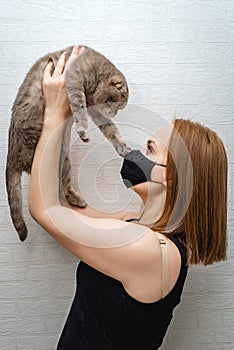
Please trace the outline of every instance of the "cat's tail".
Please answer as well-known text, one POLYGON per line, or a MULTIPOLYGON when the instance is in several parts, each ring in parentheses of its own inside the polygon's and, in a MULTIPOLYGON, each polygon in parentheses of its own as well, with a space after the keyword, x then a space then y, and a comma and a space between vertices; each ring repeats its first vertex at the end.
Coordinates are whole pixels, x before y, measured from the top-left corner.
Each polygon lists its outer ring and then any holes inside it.
POLYGON ((27 235, 27 228, 23 217, 22 210, 22 205, 21 182, 21 172, 17 171, 11 168, 7 162, 6 171, 6 184, 8 196, 8 201, 10 208, 11 217, 15 228, 17 230, 20 240, 23 241, 26 239, 27 235))

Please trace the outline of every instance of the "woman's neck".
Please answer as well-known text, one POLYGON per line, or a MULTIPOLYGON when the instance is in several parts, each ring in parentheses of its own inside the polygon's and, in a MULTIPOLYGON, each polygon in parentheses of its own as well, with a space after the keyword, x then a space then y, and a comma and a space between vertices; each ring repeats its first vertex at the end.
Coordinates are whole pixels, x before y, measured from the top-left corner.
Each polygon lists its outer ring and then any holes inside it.
POLYGON ((144 204, 144 209, 139 221, 140 223, 145 224, 152 224, 156 222, 160 217, 162 214, 164 208, 166 197, 166 186, 163 185, 158 183, 150 183, 149 181, 149 187, 148 196, 142 196, 141 194, 141 198, 144 204))

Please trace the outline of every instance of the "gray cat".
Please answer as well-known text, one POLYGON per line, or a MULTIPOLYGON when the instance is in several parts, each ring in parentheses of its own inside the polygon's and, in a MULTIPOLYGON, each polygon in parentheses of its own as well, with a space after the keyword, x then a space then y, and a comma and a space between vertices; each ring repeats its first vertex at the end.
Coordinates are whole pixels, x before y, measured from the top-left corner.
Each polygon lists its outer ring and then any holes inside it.
MULTIPOLYGON (((71 108, 76 125, 77 132, 83 141, 89 141, 87 118, 88 114, 107 139, 111 142, 118 153, 123 156, 131 150, 123 140, 116 126, 111 119, 118 111, 126 106, 128 99, 128 86, 124 76, 109 60, 99 53, 88 47, 84 46, 86 50, 72 62, 65 74, 66 85, 71 108)), ((12 108, 11 124, 9 129, 8 150, 6 169, 6 183, 9 203, 12 220, 22 242, 27 238, 27 230, 22 213, 21 176, 23 171, 30 173, 35 149, 42 129, 45 104, 42 88, 42 79, 45 66, 52 60, 55 66, 62 52, 65 51, 67 60, 71 53, 73 48, 72 46, 65 49, 50 53, 37 60, 29 71, 20 87, 12 108)), ((61 176, 60 193, 62 199, 63 194, 68 203, 81 207, 87 206, 84 199, 71 188, 71 166, 68 154, 69 138, 69 128, 67 127, 64 132, 60 161, 60 172, 61 176)))

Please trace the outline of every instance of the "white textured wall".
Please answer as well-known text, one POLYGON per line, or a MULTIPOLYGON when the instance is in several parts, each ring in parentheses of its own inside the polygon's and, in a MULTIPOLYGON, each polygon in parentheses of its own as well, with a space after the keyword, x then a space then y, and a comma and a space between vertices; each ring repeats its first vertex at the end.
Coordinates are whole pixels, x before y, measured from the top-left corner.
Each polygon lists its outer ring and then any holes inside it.
MULTIPOLYGON (((229 159, 229 242, 228 261, 209 267, 194 267, 190 269, 181 304, 177 309, 163 346, 163 350, 230 350, 234 348, 234 293, 233 262, 234 248, 233 231, 234 201, 233 197, 234 115, 234 1, 196 1, 142 1, 132 0, 106 1, 34 0, 22 1, 16 0, 6 1, 0 0, 0 7, 0 61, 0 82, 1 86, 0 103, 0 191, 1 195, 0 210, 0 350, 51 350, 55 347, 73 296, 75 284, 75 271, 78 261, 55 242, 29 217, 27 206, 28 175, 23 177, 24 214, 30 231, 28 239, 23 243, 19 242, 10 219, 5 188, 4 172, 7 148, 7 134, 10 118, 10 110, 18 89, 27 71, 38 57, 48 52, 74 44, 84 43, 103 53, 123 71, 129 83, 131 103, 152 109, 168 120, 172 120, 175 110, 178 117, 188 117, 212 128, 222 137, 227 148, 229 159)), ((113 162, 104 169, 105 181, 100 173, 97 177, 97 190, 103 192, 101 199, 89 191, 89 183, 84 181, 83 190, 90 204, 109 209, 114 209, 127 204, 129 208, 139 204, 138 199, 131 195, 122 185, 117 171, 121 161, 109 145, 108 148, 113 162), (125 201, 112 203, 115 182, 125 201)), ((134 120, 134 114, 128 116, 127 122, 138 127, 127 128, 120 125, 120 129, 131 144, 140 139, 137 135, 138 129, 157 123, 156 116, 147 119, 142 112, 134 120)), ((87 153, 87 148, 79 140, 74 147, 72 153, 75 159, 78 145, 82 151, 82 157, 87 153)), ((96 139, 103 141, 101 134, 95 130, 91 132, 93 141, 87 147, 94 145, 96 139)), ((126 121, 120 114, 117 120, 121 122, 126 121)), ((93 157, 93 166, 99 168, 93 157)))

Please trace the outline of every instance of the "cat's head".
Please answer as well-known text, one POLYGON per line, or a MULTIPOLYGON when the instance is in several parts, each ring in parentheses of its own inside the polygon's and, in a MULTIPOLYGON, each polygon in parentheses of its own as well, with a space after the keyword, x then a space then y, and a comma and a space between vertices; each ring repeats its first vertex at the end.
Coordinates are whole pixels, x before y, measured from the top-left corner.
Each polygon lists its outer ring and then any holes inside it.
POLYGON ((114 117, 117 113, 119 109, 123 109, 127 104, 129 93, 127 83, 123 75, 119 75, 115 74, 117 75, 112 76, 106 80, 101 82, 96 89, 93 96, 93 102, 95 109, 105 117, 110 118, 114 117))

